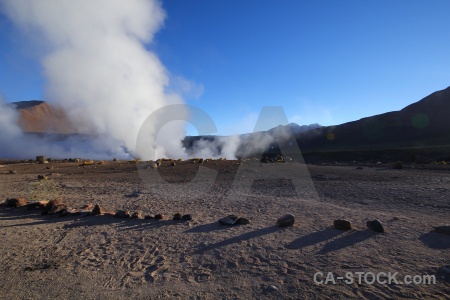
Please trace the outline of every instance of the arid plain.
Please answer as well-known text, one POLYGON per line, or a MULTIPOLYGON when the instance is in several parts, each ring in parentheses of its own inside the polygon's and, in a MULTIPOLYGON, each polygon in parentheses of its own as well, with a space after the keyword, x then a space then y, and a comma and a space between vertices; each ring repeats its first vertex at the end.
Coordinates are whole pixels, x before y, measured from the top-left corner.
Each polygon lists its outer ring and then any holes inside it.
POLYGON ((227 160, 202 163, 201 170, 215 171, 199 181, 212 179, 212 184, 203 190, 190 193, 187 182, 193 178, 200 165, 185 161, 172 164, 164 161, 157 171, 168 184, 155 191, 158 183, 146 182, 137 170, 140 163, 120 161, 81 166, 79 162, 54 161, 47 164, 19 161, 2 161, 0 169, 0 199, 24 197, 30 200, 50 200, 59 198, 70 207, 79 208, 89 204, 98 204, 108 212, 120 210, 164 215, 163 220, 119 219, 107 214, 94 216, 83 214, 76 216, 42 215, 39 209, 0 207, 0 277, 0 290, 4 299, 100 299, 104 298, 115 299, 335 299, 448 299, 450 292, 450 235, 434 232, 433 226, 449 225, 450 207, 450 165, 406 165, 400 170, 392 169, 390 164, 366 164, 362 163, 323 165, 289 164, 296 170, 301 170, 302 180, 295 182, 287 172, 275 179, 267 175, 284 164, 255 164, 247 168, 244 162, 227 160), (323 272, 322 281, 329 272, 342 277, 348 272, 398 272, 399 282, 406 275, 434 275, 436 284, 386 284, 358 282, 356 275, 352 284, 337 279, 336 284, 315 284, 314 277, 317 272, 323 272), (217 220, 231 214, 250 219, 252 224, 233 226, 220 225, 217 220), (275 226, 277 219, 288 212, 296 217, 294 226, 283 228, 275 226), (376 233, 366 228, 366 220, 380 219, 386 233, 376 233), (256 174, 250 188, 240 190, 235 184, 246 180, 242 170, 256 174), (352 222, 353 230, 343 231, 332 228, 335 219, 346 219, 352 222), (194 219, 187 221, 173 221, 175 213, 191 214, 194 219), (181 186, 185 184, 186 194, 171 189, 169 184, 181 186), (46 175, 45 179, 38 180, 38 175, 46 175))

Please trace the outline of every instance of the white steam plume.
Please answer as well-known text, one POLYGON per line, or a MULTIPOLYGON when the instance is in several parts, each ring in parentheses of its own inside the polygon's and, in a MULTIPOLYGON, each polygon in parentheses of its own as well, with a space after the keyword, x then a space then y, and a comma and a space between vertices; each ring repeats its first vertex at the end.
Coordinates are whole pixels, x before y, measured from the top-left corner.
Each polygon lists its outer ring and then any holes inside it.
MULTIPOLYGON (((3 0, 2 7, 7 15, 26 32, 38 33, 45 45, 47 52, 43 57, 42 64, 48 84, 46 88, 46 100, 63 108, 80 133, 98 135, 100 140, 89 145, 73 143, 74 148, 63 147, 62 153, 82 154, 86 150, 118 156, 122 145, 133 155, 147 158, 145 153, 135 153, 136 140, 139 129, 146 117, 155 110, 168 104, 181 103, 182 98, 174 94, 166 94, 165 90, 169 83, 168 73, 155 54, 146 49, 163 23, 165 15, 158 0, 3 0)), ((183 139, 184 129, 178 127, 171 131, 171 141, 183 139)), ((157 156, 170 155, 164 147, 159 146, 157 156)), ((179 148, 173 152, 180 153, 181 142, 179 148)), ((169 145, 172 150, 175 145, 169 145)), ((91 154, 84 153, 84 157, 91 154)))

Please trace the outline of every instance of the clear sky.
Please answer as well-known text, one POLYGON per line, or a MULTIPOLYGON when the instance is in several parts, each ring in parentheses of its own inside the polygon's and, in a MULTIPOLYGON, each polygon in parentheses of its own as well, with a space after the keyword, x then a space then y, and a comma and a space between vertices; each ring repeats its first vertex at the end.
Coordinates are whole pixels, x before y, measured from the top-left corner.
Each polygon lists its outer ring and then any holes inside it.
MULTIPOLYGON (((279 105, 283 107, 290 121, 300 124, 318 123, 322 125, 335 125, 372 115, 400 109, 450 85, 450 0, 397 1, 385 0, 300 1, 248 0, 244 1, 228 0, 168 0, 161 3, 167 15, 164 25, 148 48, 156 53, 174 79, 174 86, 182 91, 187 84, 192 88, 184 94, 187 103, 203 108, 214 119, 220 134, 252 132, 260 108, 265 105, 279 105)), ((45 79, 35 53, 24 35, 4 16, 0 14, 0 91, 8 101, 42 99, 45 86, 45 79)))

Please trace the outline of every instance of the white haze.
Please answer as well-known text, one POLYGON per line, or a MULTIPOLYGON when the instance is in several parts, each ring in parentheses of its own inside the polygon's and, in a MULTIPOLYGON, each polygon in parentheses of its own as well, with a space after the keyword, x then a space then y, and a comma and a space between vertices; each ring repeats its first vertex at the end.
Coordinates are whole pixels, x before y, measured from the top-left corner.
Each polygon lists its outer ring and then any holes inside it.
POLYGON ((31 48, 45 49, 41 62, 46 79, 45 100, 65 111, 81 136, 74 136, 62 141, 53 137, 39 138, 22 133, 17 124, 18 112, 4 103, 0 103, 0 124, 2 128, 0 157, 31 158, 37 155, 44 155, 55 158, 76 157, 97 159, 114 157, 152 159, 159 157, 224 157, 232 159, 240 148, 243 154, 261 151, 275 140, 271 134, 259 134, 241 137, 237 135, 216 138, 212 141, 202 140, 196 142, 193 149, 187 155, 180 144, 185 135, 184 122, 172 122, 164 126, 159 135, 153 127, 155 123, 150 124, 150 133, 158 142, 146 141, 146 149, 153 146, 157 157, 152 157, 147 153, 136 153, 136 141, 140 127, 148 116, 157 109, 169 104, 184 103, 178 92, 197 99, 202 92, 204 87, 179 76, 170 77, 168 72, 155 54, 147 49, 152 43, 165 18, 165 14, 158 0, 0 0, 1 9, 29 38, 31 48), (83 135, 96 136, 88 139, 83 135))
MULTIPOLYGON (((57 156, 100 157, 126 157, 135 156, 147 159, 146 153, 135 153, 136 140, 140 126, 153 111, 165 105, 184 102, 180 96, 166 93, 170 80, 168 73, 156 55, 146 49, 146 45, 151 44, 156 33, 162 25, 165 15, 159 1, 151 0, 2 0, 2 7, 5 14, 35 42, 41 40, 46 51, 42 58, 42 66, 47 81, 45 100, 64 109, 80 134, 96 135, 97 139, 89 140, 73 137, 63 143, 46 140, 36 148, 32 137, 25 138, 14 123, 18 116, 14 110, 2 105, 2 126, 7 133, 2 135, 2 156, 29 157, 40 154, 57 156), (13 148, 18 142, 23 143, 30 142, 19 149, 13 148)), ((179 156, 183 154, 180 141, 184 136, 184 127, 172 125, 157 148, 157 156, 179 156)))

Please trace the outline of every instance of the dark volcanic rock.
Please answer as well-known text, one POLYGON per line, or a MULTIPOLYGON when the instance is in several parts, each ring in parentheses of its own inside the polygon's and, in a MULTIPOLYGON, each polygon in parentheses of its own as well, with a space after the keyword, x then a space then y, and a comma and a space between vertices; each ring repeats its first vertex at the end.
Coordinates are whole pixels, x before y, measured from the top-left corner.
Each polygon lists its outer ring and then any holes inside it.
POLYGON ((234 215, 229 215, 226 217, 222 218, 218 220, 219 223, 223 225, 235 225, 237 220, 238 220, 238 216, 234 215))
POLYGON ((236 224, 242 225, 246 225, 251 224, 251 221, 248 219, 243 217, 239 217, 236 221, 236 224))
POLYGON ((352 225, 350 221, 343 219, 337 219, 339 220, 334 220, 333 225, 335 229, 342 230, 350 230, 352 229, 352 225))
POLYGON ((61 213, 68 208, 66 204, 58 204, 60 205, 56 205, 52 206, 52 207, 48 212, 48 214, 57 214, 61 213))
POLYGON ((403 163, 400 161, 398 161, 394 163, 392 167, 394 169, 403 169, 403 163))
POLYGON ((295 218, 294 215, 290 214, 286 214, 278 219, 276 225, 280 227, 286 227, 293 226, 295 222, 295 218))
POLYGON ((181 220, 182 216, 180 213, 176 213, 175 215, 174 213, 173 220, 175 220, 176 221, 181 220))
POLYGON ((51 214, 55 214, 62 213, 66 208, 67 210, 67 205, 63 203, 61 199, 58 198, 50 201, 46 204, 44 210, 42 211, 42 215, 51 214))
POLYGON ((147 215, 143 218, 146 220, 155 219, 155 215, 151 214, 147 215))
POLYGON ((115 213, 114 217, 119 218, 131 218, 131 213, 128 211, 124 210, 120 210, 115 213))
POLYGON ((368 229, 373 231, 382 233, 384 232, 384 228, 382 224, 379 220, 375 219, 375 220, 365 222, 368 229))
POLYGON ((47 203, 44 201, 35 201, 37 202, 32 202, 27 204, 26 207, 29 209, 45 209, 47 203))
POLYGON ((180 218, 184 221, 189 221, 193 220, 193 218, 191 214, 186 214, 184 215, 180 218))
POLYGON ((100 215, 104 214, 104 209, 97 204, 96 204, 93 209, 92 211, 92 215, 100 215))
POLYGON ((433 226, 433 227, 435 231, 435 232, 445 234, 450 235, 450 225, 446 225, 448 226, 433 226))
POLYGON ((28 202, 27 199, 23 198, 13 198, 11 199, 7 199, 5 203, 7 207, 19 207, 27 205, 28 202))
POLYGON ((155 219, 158 220, 163 220, 164 219, 164 215, 162 214, 157 214, 156 216, 155 214, 155 219))
POLYGON ((46 180, 49 178, 47 176, 43 175, 38 175, 37 179, 38 177, 38 180, 46 180))

